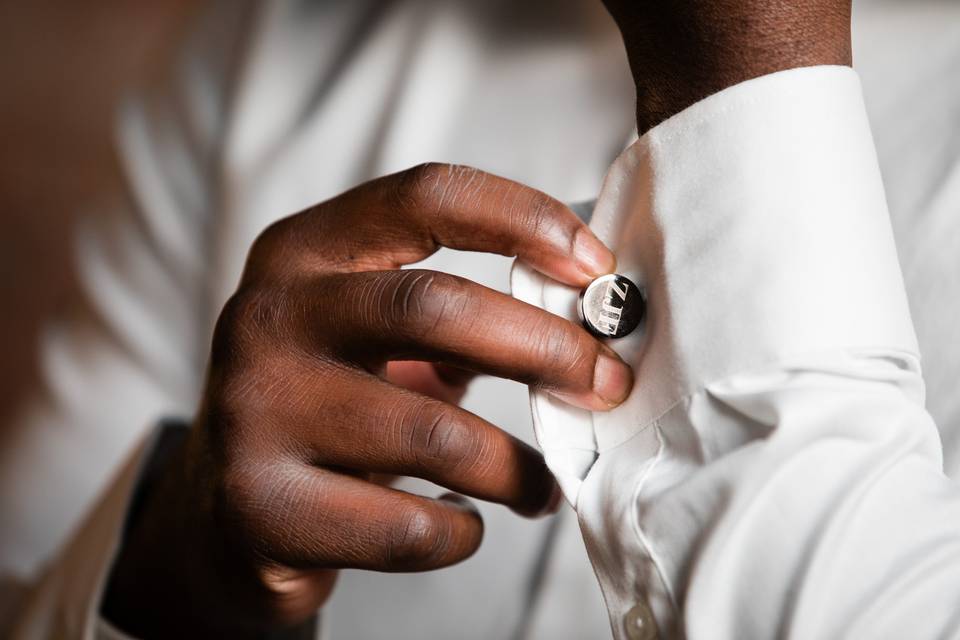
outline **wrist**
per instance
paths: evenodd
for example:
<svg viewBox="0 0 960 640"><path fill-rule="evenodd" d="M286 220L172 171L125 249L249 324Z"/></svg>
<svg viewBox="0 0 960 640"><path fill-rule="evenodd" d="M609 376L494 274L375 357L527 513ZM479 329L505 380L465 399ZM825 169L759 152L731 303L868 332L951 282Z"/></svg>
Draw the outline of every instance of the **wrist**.
<svg viewBox="0 0 960 640"><path fill-rule="evenodd" d="M209 546L203 543L202 529L192 516L186 496L191 494L183 488L191 486L186 463L187 433L182 427L175 433L168 428L162 432L131 501L120 548L109 575L100 612L114 627L137 637L199 637L212 630L210 616L201 613L202 602L196 597L198 587L203 588L193 570Z"/></svg>
<svg viewBox="0 0 960 640"><path fill-rule="evenodd" d="M122 542L108 578L101 607L101 615L117 629L138 638L199 638L228 637L238 640L262 638L269 628L274 638L314 637L315 616L299 621L271 621L260 594L250 588L257 583L250 566L230 545L224 524L214 516L216 499L206 487L211 486L205 470L210 463L201 428L179 428L179 437L168 438L169 428L163 432L146 467L130 506Z"/></svg>
<svg viewBox="0 0 960 640"><path fill-rule="evenodd" d="M631 0L606 0L606 4L621 30L635 83L637 100L637 123L640 134L702 99L744 81L779 71L806 66L851 64L850 18L850 0L817 0L801 3L775 3L768 0L666 0L662 2L635 2Z"/></svg>

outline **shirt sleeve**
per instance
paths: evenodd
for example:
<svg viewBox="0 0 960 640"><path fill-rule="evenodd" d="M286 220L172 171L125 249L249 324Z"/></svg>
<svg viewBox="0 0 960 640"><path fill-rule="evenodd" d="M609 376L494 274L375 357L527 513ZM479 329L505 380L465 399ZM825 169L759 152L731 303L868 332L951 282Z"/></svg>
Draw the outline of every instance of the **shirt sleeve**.
<svg viewBox="0 0 960 640"><path fill-rule="evenodd" d="M707 98L648 132L615 162L606 180L590 226L618 254L618 270L645 288L649 313L642 328L610 345L635 367L637 385L626 403L610 413L582 412L534 390L530 395L536 432L547 461L577 512L617 638L943 637L960 627L955 604L960 596L955 570L960 554L960 489L943 475L938 431L926 410L918 353L858 77L846 67L810 67L750 80ZM518 265L513 275L514 295L571 319L576 293Z"/></svg>
<svg viewBox="0 0 960 640"><path fill-rule="evenodd" d="M70 638L92 640L122 638L120 634L110 635L109 626L102 621L99 614L100 601L107 576L119 543L129 501L140 475L141 468L147 459L152 448L153 435L148 435L134 450L126 462L111 480L109 488L81 523L67 545L31 587L7 637L17 640L43 640L57 638Z"/></svg>

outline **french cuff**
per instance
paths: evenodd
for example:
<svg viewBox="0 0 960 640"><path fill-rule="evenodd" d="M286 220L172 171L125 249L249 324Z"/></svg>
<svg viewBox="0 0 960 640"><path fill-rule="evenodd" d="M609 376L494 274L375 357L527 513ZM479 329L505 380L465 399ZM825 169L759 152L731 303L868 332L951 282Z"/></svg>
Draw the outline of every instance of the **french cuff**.
<svg viewBox="0 0 960 640"><path fill-rule="evenodd" d="M617 255L618 271L643 287L648 300L646 324L626 338L608 342L634 368L638 384L625 404L607 414L578 410L536 390L531 394L536 436L568 499L575 505L579 486L599 454L630 439L694 391L715 380L794 355L837 348L894 349L915 355L917 350L872 139L857 74L849 67L821 66L784 71L747 81L704 99L646 133L615 161L606 178L589 226ZM576 322L576 290L546 279L525 265L516 264L512 277L513 296Z"/></svg>
<svg viewBox="0 0 960 640"><path fill-rule="evenodd" d="M637 513L639 493L660 474L687 475L672 466L697 462L664 459L659 420L682 420L692 395L734 374L772 366L803 355L843 349L902 353L915 362L917 349L858 76L848 67L820 66L785 71L744 82L701 101L649 131L618 158L607 175L590 226L618 257L618 271L644 288L648 302L646 324L629 336L609 343L635 370L637 383L627 402L609 413L593 413L571 407L538 391L530 393L535 430L547 463L578 512L587 545L605 595L617 637L631 637L620 624L640 608L657 619L662 630L673 628L676 604ZM512 279L514 296L574 321L577 291L544 278L524 265L516 265Z"/></svg>

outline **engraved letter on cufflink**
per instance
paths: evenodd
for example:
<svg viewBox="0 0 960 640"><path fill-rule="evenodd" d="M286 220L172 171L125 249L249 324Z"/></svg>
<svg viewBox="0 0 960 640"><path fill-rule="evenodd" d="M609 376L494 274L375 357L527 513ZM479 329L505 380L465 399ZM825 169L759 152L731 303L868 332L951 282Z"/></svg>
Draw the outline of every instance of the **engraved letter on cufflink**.
<svg viewBox="0 0 960 640"><path fill-rule="evenodd" d="M595 335L604 338L618 338L629 334L637 327L645 312L645 302L639 288L632 282L620 274L610 274L596 279L581 292L578 307L579 315L585 327Z"/></svg>

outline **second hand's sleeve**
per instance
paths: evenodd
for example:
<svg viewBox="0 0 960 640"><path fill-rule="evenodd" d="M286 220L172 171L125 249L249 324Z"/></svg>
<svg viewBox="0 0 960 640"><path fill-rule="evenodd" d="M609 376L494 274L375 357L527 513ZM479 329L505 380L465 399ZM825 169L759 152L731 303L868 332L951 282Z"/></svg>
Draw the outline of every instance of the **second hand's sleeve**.
<svg viewBox="0 0 960 640"><path fill-rule="evenodd" d="M943 475L937 429L925 409L920 363L857 74L845 67L815 67L778 73L737 85L702 101L648 132L616 161L606 180L591 226L619 257L619 271L642 285L648 298L648 318L640 331L610 344L635 367L637 384L626 404L607 414L584 412L535 391L531 397L536 431L547 460L576 510L617 638L687 637L712 639L942 637L959 630L960 488ZM513 281L516 296L572 319L576 293L518 266Z"/></svg>

